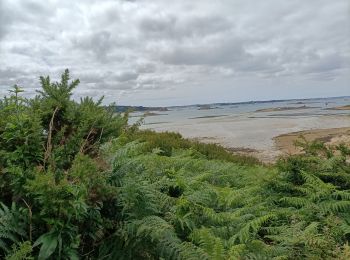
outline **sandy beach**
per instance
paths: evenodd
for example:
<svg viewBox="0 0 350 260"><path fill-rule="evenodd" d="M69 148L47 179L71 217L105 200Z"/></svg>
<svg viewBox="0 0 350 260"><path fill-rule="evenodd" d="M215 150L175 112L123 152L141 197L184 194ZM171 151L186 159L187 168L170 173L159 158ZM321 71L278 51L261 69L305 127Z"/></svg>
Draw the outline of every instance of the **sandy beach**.
<svg viewBox="0 0 350 260"><path fill-rule="evenodd" d="M320 129L304 131L295 132L287 134L280 135L274 138L275 142L276 148L284 154L295 154L301 152L300 148L296 147L294 143L296 140L300 140L300 136L302 136L308 141L318 140L323 142L328 145L338 145L342 143L350 144L350 127L345 127L341 128Z"/></svg>
<svg viewBox="0 0 350 260"><path fill-rule="evenodd" d="M300 110L298 115L293 111L289 114L282 114L285 112L279 112L276 114L271 114L260 112L252 112L235 115L222 115L207 117L200 117L171 122L146 125L142 127L147 128L157 131L171 131L178 132L185 137L194 139L208 143L217 143L225 147L233 152L247 154L255 156L264 162L274 162L280 155L299 152L294 146L294 141L302 134L309 140L318 139L333 143L346 142L350 144L350 115L325 115L303 114ZM271 109L266 110L271 112Z"/></svg>
<svg viewBox="0 0 350 260"><path fill-rule="evenodd" d="M346 106L341 106L330 108L328 109L331 110L350 110L350 105L344 105Z"/></svg>

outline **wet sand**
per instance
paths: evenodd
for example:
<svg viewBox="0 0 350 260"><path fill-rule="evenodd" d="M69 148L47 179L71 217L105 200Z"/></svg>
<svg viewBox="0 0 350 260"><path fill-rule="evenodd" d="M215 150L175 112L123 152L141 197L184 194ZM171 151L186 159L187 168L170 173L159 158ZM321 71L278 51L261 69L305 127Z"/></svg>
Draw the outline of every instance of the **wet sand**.
<svg viewBox="0 0 350 260"><path fill-rule="evenodd" d="M183 119L185 120L164 124L157 124L149 126L145 125L142 128L149 128L158 131L169 131L178 132L186 138L192 138L207 143L216 143L221 145L234 152L253 155L265 162L273 162L280 156L286 153L293 153L293 139L300 135L301 131L310 138L327 138L331 135L332 138L342 138L346 141L342 136L348 136L349 134L346 129L350 128L350 115L305 115L299 116L271 117L259 117L259 113L252 112L238 115L232 115L209 118Z"/></svg>

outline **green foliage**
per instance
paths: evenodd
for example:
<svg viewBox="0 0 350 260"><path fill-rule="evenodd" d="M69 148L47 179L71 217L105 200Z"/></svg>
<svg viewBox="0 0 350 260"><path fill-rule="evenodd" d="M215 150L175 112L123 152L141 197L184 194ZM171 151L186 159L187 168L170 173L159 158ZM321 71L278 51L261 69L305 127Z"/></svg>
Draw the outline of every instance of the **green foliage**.
<svg viewBox="0 0 350 260"><path fill-rule="evenodd" d="M22 208L18 208L14 202L12 203L11 207L8 207L4 204L0 202L0 252L9 252L12 247L8 245L14 245L20 243L21 239L27 237L27 227L26 210Z"/></svg>
<svg viewBox="0 0 350 260"><path fill-rule="evenodd" d="M52 257L56 259L79 258L79 254L89 252L99 240L108 235L113 223L101 215L104 201L115 200L117 190L109 184L104 170L109 167L99 156L99 148L101 144L120 135L126 129L127 117L101 106L102 99L95 102L90 98L85 98L77 102L71 99L72 92L79 82L78 80L70 81L69 73L67 69L62 76L60 82L51 82L49 77L40 77L42 90L38 91L39 95L32 99L26 99L19 96L22 91L17 85L10 91L11 95L0 101L0 197L1 204L0 233L0 259L7 254L8 258L26 254L28 247L20 242L26 238L33 242L33 255L42 259Z"/></svg>
<svg viewBox="0 0 350 260"><path fill-rule="evenodd" d="M187 140L175 133L157 133L150 131L140 131L136 125L127 126L127 115L115 114L112 110L101 105L102 99L94 101L90 98L84 98L77 102L71 99L73 90L80 81L70 81L69 72L65 71L60 82L51 82L50 77L41 77L42 90L36 98L26 99L20 96L22 90L16 85L9 96L0 101L0 259L219 259L348 259L350 234L350 182L349 147L344 144L336 147L328 147L322 143L303 140L299 143L304 150L303 154L281 158L275 166L266 167L253 158L231 154L222 147Z"/></svg>
<svg viewBox="0 0 350 260"><path fill-rule="evenodd" d="M160 149L160 155L171 156L174 149L191 149L198 152L206 158L210 160L221 160L225 161L232 162L244 165L252 165L261 164L257 158L253 157L244 155L234 154L228 151L220 145L214 144L207 144L196 141L189 140L182 138L181 134L169 132L157 133L153 131L149 130L145 130L141 131L131 131L127 133L128 141L137 140L148 142L145 147L145 151L151 151L156 148Z"/></svg>
<svg viewBox="0 0 350 260"><path fill-rule="evenodd" d="M32 251L32 247L30 242L28 241L26 241L21 243L17 246L18 245L13 245L12 252L7 255L5 259L6 260L32 260L35 258L31 256Z"/></svg>
<svg viewBox="0 0 350 260"><path fill-rule="evenodd" d="M156 151L145 153L145 145L134 143L122 144L126 141L122 138L117 142L111 143L108 147L104 147L113 160L112 179L120 191L120 207L126 221L118 240L123 240L127 244L115 251L111 250L111 254L115 255L123 249L129 252L143 252L138 257L150 259L159 255L166 258L181 258L182 252L179 248L180 241L193 243L197 258L218 259L269 259L273 258L286 259L294 259L313 258L320 259L337 257L332 249L347 240L349 193L321 179L314 172L306 171L315 155L300 156L305 161L290 164L288 159L279 161L279 172L260 166L240 166L234 163L211 161L187 150L174 149L171 155L165 156ZM163 229L177 243L171 243L171 248L162 246L161 234ZM298 174L300 181L295 181L292 174ZM324 165L329 165L329 161L325 161ZM171 254L178 251L177 255Z"/></svg>

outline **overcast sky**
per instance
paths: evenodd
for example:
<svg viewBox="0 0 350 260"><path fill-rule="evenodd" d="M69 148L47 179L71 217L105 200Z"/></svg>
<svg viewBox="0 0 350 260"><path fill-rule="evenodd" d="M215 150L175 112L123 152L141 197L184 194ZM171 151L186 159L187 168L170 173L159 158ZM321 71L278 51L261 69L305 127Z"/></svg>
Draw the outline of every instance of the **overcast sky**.
<svg viewBox="0 0 350 260"><path fill-rule="evenodd" d="M0 96L4 95L11 85L17 83L26 90L26 95L33 95L39 86L38 76L49 75L56 79L65 68L69 68L73 77L81 79L81 83L75 92L75 97L105 95L105 101L131 105L175 105L199 103L222 102L350 95L350 0L344 0L178 0L174 1L160 0L115 1L108 0L0 0Z"/></svg>

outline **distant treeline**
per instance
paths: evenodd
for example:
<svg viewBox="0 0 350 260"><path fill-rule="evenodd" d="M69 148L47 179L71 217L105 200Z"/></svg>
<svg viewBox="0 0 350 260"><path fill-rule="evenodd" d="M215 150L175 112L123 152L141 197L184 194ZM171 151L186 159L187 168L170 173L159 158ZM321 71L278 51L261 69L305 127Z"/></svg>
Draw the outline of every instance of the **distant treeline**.
<svg viewBox="0 0 350 260"><path fill-rule="evenodd" d="M253 101L231 102L210 103L206 104L198 104L178 106L158 107L136 106L125 106L115 105L111 106L115 109L115 112L122 112L131 111L135 112L154 111L167 111L172 108L194 107L198 107L203 109L203 107L227 106L236 105L257 104L272 103L293 102L297 102L294 104L302 104L306 101L310 101L321 100L326 102L328 99L337 98L350 98L349 96L342 96L338 97L317 98L303 99L281 99L271 100Z"/></svg>
<svg viewBox="0 0 350 260"><path fill-rule="evenodd" d="M113 108L115 112L137 112L154 111L168 111L168 108L166 107L153 107L135 106L109 106L109 108L111 107Z"/></svg>

